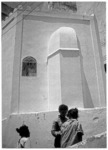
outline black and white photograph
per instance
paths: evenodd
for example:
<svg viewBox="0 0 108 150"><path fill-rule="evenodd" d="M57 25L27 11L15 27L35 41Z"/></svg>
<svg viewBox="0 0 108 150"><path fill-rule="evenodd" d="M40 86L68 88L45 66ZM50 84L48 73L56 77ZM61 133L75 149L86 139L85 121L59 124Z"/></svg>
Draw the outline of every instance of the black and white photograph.
<svg viewBox="0 0 108 150"><path fill-rule="evenodd" d="M5 1L1 1L1 54L2 98L1 102L2 112L1 119L2 141L1 148L48 148L52 149L57 148L107 148L107 121L106 82L107 77L106 44L106 9L107 1L47 1Z"/></svg>

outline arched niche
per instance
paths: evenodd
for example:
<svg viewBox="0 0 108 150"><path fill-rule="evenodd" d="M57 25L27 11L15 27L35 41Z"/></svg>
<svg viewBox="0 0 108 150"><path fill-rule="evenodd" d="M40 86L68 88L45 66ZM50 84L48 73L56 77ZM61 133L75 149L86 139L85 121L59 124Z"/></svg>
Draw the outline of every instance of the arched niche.
<svg viewBox="0 0 108 150"><path fill-rule="evenodd" d="M65 49L70 50L79 50L78 46L76 33L74 29L69 27L61 27L55 31L51 36L49 42L49 51L48 55L50 55L54 53L59 50L67 50Z"/></svg>

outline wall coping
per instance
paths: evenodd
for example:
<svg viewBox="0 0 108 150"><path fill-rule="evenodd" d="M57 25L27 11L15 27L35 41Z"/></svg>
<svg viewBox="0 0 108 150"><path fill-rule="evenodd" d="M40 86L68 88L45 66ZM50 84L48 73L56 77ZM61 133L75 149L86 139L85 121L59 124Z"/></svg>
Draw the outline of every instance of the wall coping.
<svg viewBox="0 0 108 150"><path fill-rule="evenodd" d="M18 19L21 15L23 19L21 20L26 19L24 20L29 20L29 18L39 17L43 17L41 16L46 17L55 18L68 19L81 20L90 21L93 17L94 19L94 14L90 15L83 15L77 14L66 12L61 12L63 11L59 12L50 11L44 12L38 11L34 11L30 13L27 9L26 11L20 10L16 10L18 11L13 12L13 14L12 14L4 21L2 21L2 28L8 24L12 18L17 19ZM20 13L22 14L18 16L18 13Z"/></svg>
<svg viewBox="0 0 108 150"><path fill-rule="evenodd" d="M46 113L57 112L59 111L57 110L53 111L48 111L34 112L30 112L24 113L26 112L22 113L24 112L20 113L13 113L9 115L11 116L24 115L28 115L33 114L31 115L36 114L40 114L44 113L42 114ZM86 111L99 110L100 108L100 110L104 109L108 109L105 107L97 107L93 108L78 108L79 111ZM8 119L9 118L3 118L2 121L4 121Z"/></svg>

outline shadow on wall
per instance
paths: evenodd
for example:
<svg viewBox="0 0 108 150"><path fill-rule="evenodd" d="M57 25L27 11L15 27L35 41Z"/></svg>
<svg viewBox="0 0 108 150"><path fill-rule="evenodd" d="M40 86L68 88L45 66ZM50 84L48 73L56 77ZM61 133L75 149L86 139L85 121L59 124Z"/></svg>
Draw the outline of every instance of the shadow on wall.
<svg viewBox="0 0 108 150"><path fill-rule="evenodd" d="M70 58L74 57L78 57L79 55L79 50L72 50L72 52L70 51L69 50L67 54L67 51L62 51L63 58L64 57L72 57Z"/></svg>
<svg viewBox="0 0 108 150"><path fill-rule="evenodd" d="M80 58L81 70L82 84L83 99L84 108L94 108L94 107L91 95L88 85L86 77L84 71L83 61L83 57L81 53L81 49L79 40L78 39L78 44L80 51Z"/></svg>
<svg viewBox="0 0 108 150"><path fill-rule="evenodd" d="M83 24L90 25L90 21L88 20L79 20L75 19L67 18L67 16L64 18L66 19L58 17L53 19L53 17L51 18L52 17L48 17L40 16L42 17L38 16L29 16L29 20L33 20L34 18L34 20L46 22L51 23L66 23L67 25L67 21L69 23L79 24ZM62 15L63 15L63 14L62 13Z"/></svg>

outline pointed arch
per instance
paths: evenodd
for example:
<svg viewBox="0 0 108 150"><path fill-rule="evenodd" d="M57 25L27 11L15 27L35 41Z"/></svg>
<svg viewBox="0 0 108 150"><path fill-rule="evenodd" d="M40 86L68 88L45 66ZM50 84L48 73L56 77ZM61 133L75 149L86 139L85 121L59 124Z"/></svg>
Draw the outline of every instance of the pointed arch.
<svg viewBox="0 0 108 150"><path fill-rule="evenodd" d="M36 59L30 56L26 57L25 57L22 62L22 76L36 76L37 70L37 63Z"/></svg>

